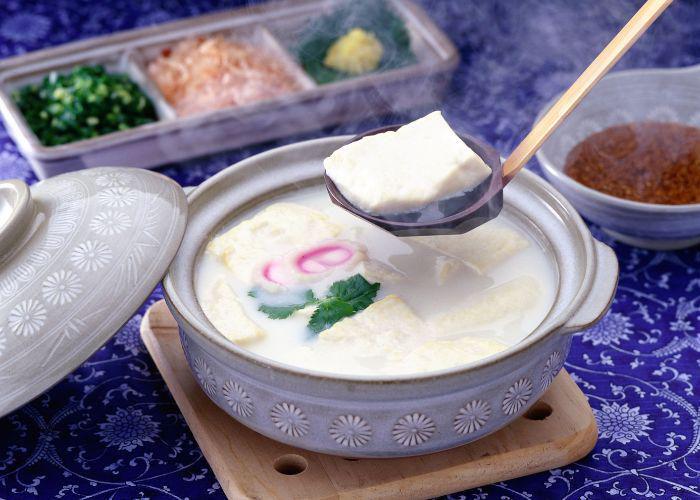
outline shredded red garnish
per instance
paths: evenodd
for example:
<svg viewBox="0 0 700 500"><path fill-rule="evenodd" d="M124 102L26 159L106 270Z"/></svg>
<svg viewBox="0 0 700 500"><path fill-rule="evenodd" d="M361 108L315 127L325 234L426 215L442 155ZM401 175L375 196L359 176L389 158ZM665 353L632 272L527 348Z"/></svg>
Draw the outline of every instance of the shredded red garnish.
<svg viewBox="0 0 700 500"><path fill-rule="evenodd" d="M163 50L160 56L148 65L148 72L164 96L180 116L251 103L268 99L299 89L300 85L279 57L258 46L239 41L226 40L221 34L213 37L188 39L181 41L172 48Z"/></svg>

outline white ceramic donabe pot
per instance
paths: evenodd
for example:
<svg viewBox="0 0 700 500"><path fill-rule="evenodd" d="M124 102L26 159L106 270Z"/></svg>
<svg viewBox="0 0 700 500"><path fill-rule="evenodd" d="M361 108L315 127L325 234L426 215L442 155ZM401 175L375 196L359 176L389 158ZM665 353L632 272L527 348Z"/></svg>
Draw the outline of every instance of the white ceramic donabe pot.
<svg viewBox="0 0 700 500"><path fill-rule="evenodd" d="M505 209L546 248L558 273L558 289L555 302L541 325L520 344L478 362L425 375L389 376L336 376L281 364L250 352L225 340L210 324L198 304L194 289L195 266L204 245L233 215L274 194L322 181L322 160L350 138L340 137L305 142L275 149L246 160L214 176L188 195L190 218L184 239L164 283L168 304L180 327L182 344L190 367L203 390L215 403L240 422L273 439L310 450L351 457L397 457L429 453L465 444L499 429L525 412L544 392L563 365L571 344L571 334L597 322L611 304L618 276L618 263L611 249L592 238L585 224L566 200L550 186L530 172L522 172L505 190Z"/></svg>

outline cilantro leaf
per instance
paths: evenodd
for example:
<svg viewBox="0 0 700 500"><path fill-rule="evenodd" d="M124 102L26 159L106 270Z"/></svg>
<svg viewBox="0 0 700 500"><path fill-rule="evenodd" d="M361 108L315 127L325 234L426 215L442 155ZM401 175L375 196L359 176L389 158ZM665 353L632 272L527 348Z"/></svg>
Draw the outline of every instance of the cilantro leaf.
<svg viewBox="0 0 700 500"><path fill-rule="evenodd" d="M314 290L309 289L305 292L304 296L305 300L306 301L304 305L306 306L316 302L318 302L318 300L315 295L313 291Z"/></svg>
<svg viewBox="0 0 700 500"><path fill-rule="evenodd" d="M371 284L360 274L356 274L344 280L334 282L329 289L329 295L336 297L342 300L348 301L372 290L375 285L377 290L379 287L379 283Z"/></svg>
<svg viewBox="0 0 700 500"><path fill-rule="evenodd" d="M329 293L326 298L322 300L311 318L308 326L314 333L319 333L344 318L351 316L372 304L380 287L380 283L370 283L359 273L347 279L334 282L329 289Z"/></svg>
<svg viewBox="0 0 700 500"><path fill-rule="evenodd" d="M343 281L338 281L332 284L329 290L331 295L347 302L351 304L355 312L365 309L373 302L380 287L380 283L369 283L361 274L357 274Z"/></svg>
<svg viewBox="0 0 700 500"><path fill-rule="evenodd" d="M297 311L302 309L309 305L317 302L318 300L312 290L310 289L304 292L303 298L304 302L295 304L276 306L261 304L258 309L259 311L264 313L271 319L285 319L289 317ZM255 290L251 290L248 295L253 298L257 298L257 293Z"/></svg>
<svg viewBox="0 0 700 500"><path fill-rule="evenodd" d="M272 319L284 319L288 318L298 311L310 305L318 304L307 326L315 333L319 333L333 325L344 318L351 316L372 304L380 287L380 283L369 283L361 274L356 274L347 279L334 282L330 287L328 293L325 298L319 300L311 289L306 290L298 302L286 305L273 305L261 304L258 309ZM251 290L248 295L253 298L258 298L257 290Z"/></svg>
<svg viewBox="0 0 700 500"><path fill-rule="evenodd" d="M267 315L271 319L285 319L289 317L297 311L304 308L306 306L304 304L300 304L283 306L271 306L263 304L257 309Z"/></svg>
<svg viewBox="0 0 700 500"><path fill-rule="evenodd" d="M331 297L323 300L313 314L310 319L308 326L314 333L319 333L328 328L337 322L346 317L352 316L356 312L350 303L338 298Z"/></svg>
<svg viewBox="0 0 700 500"><path fill-rule="evenodd" d="M379 283L373 284L373 289L370 290L348 301L352 306L356 313L367 308L373 303L379 288Z"/></svg>

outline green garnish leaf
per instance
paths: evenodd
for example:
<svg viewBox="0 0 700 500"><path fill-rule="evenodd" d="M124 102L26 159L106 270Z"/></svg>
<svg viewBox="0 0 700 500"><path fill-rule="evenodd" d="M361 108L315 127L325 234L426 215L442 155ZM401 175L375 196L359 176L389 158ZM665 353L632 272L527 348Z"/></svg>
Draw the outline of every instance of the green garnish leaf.
<svg viewBox="0 0 700 500"><path fill-rule="evenodd" d="M276 306L261 304L258 309L272 319L284 319L288 318L298 311L310 305L318 304L307 326L315 333L319 333L333 325L344 318L351 316L372 304L380 287L380 283L369 283L361 274L356 274L347 279L334 282L330 287L325 299L319 300L310 289L304 292L303 302L288 305ZM253 298L257 298L257 290L252 290L247 294Z"/></svg>
<svg viewBox="0 0 700 500"><path fill-rule="evenodd" d="M271 306L262 304L259 308L259 311L264 313L271 319L285 319L289 317L297 311L304 308L306 306L302 304L283 306Z"/></svg>
<svg viewBox="0 0 700 500"><path fill-rule="evenodd" d="M275 306L261 304L258 309L261 312L265 314L271 319L285 319L289 317L297 311L302 309L318 301L311 289L307 290L303 294L304 302L289 305ZM257 298L257 290L252 290L247 294L253 298Z"/></svg>
<svg viewBox="0 0 700 500"><path fill-rule="evenodd" d="M329 290L330 296L336 297L351 304L355 312L359 311L366 308L373 302L380 287L380 283L369 283L361 274L357 274L343 281L338 281L332 284Z"/></svg>
<svg viewBox="0 0 700 500"><path fill-rule="evenodd" d="M306 303L305 301L305 306L309 305L318 301L314 293L311 289L310 289L305 292L304 296Z"/></svg>
<svg viewBox="0 0 700 500"><path fill-rule="evenodd" d="M356 274L347 279L334 282L329 289L328 295L320 303L310 320L308 326L315 333L319 333L345 318L351 316L372 304L380 287L380 283L369 283L361 274Z"/></svg>
<svg viewBox="0 0 700 500"><path fill-rule="evenodd" d="M330 297L321 302L311 317L308 326L314 333L318 333L330 327L342 319L353 315L357 312L350 303L334 297Z"/></svg>

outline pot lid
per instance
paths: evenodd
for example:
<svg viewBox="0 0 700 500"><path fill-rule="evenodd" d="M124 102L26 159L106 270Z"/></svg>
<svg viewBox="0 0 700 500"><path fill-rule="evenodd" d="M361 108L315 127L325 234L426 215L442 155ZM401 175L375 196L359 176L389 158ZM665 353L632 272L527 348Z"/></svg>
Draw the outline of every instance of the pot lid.
<svg viewBox="0 0 700 500"><path fill-rule="evenodd" d="M162 175L144 170L124 168L96 168L69 173L45 180L30 187L20 180L0 181L0 385L0 416L7 414L45 391L75 369L108 340L136 311L163 277L180 244L186 226L187 202L183 191L177 183Z"/></svg>

